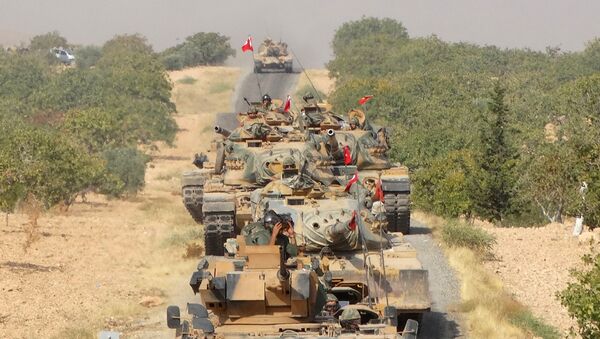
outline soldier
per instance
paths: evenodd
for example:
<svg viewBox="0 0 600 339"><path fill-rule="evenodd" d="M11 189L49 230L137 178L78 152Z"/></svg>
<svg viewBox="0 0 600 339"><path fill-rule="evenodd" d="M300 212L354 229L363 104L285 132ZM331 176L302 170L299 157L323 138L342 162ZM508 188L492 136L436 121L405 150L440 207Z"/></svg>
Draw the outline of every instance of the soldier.
<svg viewBox="0 0 600 339"><path fill-rule="evenodd" d="M264 94L262 98L262 104L261 108L265 111L275 111L277 108L277 106L272 103L272 99L268 94Z"/></svg>
<svg viewBox="0 0 600 339"><path fill-rule="evenodd" d="M337 297L335 295L328 293L326 299L326 304L323 306L322 315L327 316L333 316L340 308L339 302Z"/></svg>
<svg viewBox="0 0 600 339"><path fill-rule="evenodd" d="M292 219L285 216L281 216L271 209L265 213L262 222L249 223L243 229L241 234L245 236L247 245L279 245L283 247L287 257L292 257L297 255L297 248L295 234L293 228L293 223Z"/></svg>
<svg viewBox="0 0 600 339"><path fill-rule="evenodd" d="M356 309L347 307L343 311L339 318L342 327L344 331L349 332L358 332L361 319L360 312Z"/></svg>
<svg viewBox="0 0 600 339"><path fill-rule="evenodd" d="M360 123L358 118L356 117L352 117L349 122L350 128L350 130L355 130L360 127Z"/></svg>

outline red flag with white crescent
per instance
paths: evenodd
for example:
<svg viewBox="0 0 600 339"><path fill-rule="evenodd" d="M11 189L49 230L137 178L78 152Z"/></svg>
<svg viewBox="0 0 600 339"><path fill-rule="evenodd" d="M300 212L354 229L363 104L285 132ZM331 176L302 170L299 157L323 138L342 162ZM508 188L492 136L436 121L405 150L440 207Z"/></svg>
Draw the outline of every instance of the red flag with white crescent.
<svg viewBox="0 0 600 339"><path fill-rule="evenodd" d="M252 41L252 37L250 36L248 36L248 38L242 46L241 48L243 52L249 51L253 51Z"/></svg>
<svg viewBox="0 0 600 339"><path fill-rule="evenodd" d="M359 178L358 177L358 172L356 172L351 178L348 182L346 186L344 191L347 192L348 192L354 183L358 182Z"/></svg>
<svg viewBox="0 0 600 339"><path fill-rule="evenodd" d="M356 230L357 223L356 222L356 217L357 215L356 210L354 210L352 216L352 217L348 225L351 231L352 229L352 231Z"/></svg>
<svg viewBox="0 0 600 339"><path fill-rule="evenodd" d="M350 149L351 148L347 145L343 147L344 163L346 165L347 165L351 164L352 160L352 158Z"/></svg>
<svg viewBox="0 0 600 339"><path fill-rule="evenodd" d="M358 101L359 105L363 105L367 102L372 98L373 98L373 95L367 95L365 96L364 96Z"/></svg>
<svg viewBox="0 0 600 339"><path fill-rule="evenodd" d="M288 95L284 106L284 112L288 113L291 107L291 99L290 95Z"/></svg>

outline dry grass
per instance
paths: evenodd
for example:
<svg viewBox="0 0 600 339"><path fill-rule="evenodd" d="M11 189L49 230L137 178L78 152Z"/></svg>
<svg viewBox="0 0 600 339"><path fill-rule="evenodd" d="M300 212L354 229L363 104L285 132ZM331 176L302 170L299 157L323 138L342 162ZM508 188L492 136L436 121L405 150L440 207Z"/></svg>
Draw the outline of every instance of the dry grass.
<svg viewBox="0 0 600 339"><path fill-rule="evenodd" d="M498 277L483 266L481 253L476 252L469 248L444 246L445 252L451 266L457 272L461 285L461 304L459 308L464 317L466 336L474 338L530 338L534 337L557 338L556 331L535 318L525 307L514 299L505 289L502 282ZM444 228L448 223L445 219L417 211L411 217L431 227L434 238L443 239Z"/></svg>
<svg viewBox="0 0 600 339"><path fill-rule="evenodd" d="M212 113L227 111L231 111L231 99L235 86L237 80L241 72L240 69L225 67L207 67L203 66L184 70L171 72L169 75L174 84L174 88L172 94L172 100L176 103L177 109L180 114ZM197 81L189 81L194 78Z"/></svg>

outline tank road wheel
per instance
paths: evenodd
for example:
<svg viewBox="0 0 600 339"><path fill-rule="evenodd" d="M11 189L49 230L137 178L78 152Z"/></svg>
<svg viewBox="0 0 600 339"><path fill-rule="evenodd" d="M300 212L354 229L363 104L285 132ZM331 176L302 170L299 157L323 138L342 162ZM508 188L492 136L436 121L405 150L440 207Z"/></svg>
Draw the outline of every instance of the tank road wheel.
<svg viewBox="0 0 600 339"><path fill-rule="evenodd" d="M203 190L203 185L194 185L192 186L186 186L182 188L183 200L185 206L188 211L194 220L198 223L202 223L202 219L203 215L202 212Z"/></svg>
<svg viewBox="0 0 600 339"><path fill-rule="evenodd" d="M209 212L204 215L204 223L205 227L204 231L205 249L205 255L224 256L224 245L227 239L235 237L235 227L234 222L235 220L233 212Z"/></svg>
<svg viewBox="0 0 600 339"><path fill-rule="evenodd" d="M410 208L409 195L405 193L395 193L389 192L384 195L384 203L388 225L388 230L394 232L400 232L404 234L410 234Z"/></svg>

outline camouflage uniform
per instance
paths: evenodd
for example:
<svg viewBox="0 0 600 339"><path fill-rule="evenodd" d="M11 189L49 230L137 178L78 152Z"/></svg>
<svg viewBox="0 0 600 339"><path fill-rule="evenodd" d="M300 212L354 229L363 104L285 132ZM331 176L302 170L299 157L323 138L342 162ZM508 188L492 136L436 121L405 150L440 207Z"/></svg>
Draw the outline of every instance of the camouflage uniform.
<svg viewBox="0 0 600 339"><path fill-rule="evenodd" d="M247 224L242 230L242 234L245 238L247 245L268 245L270 241L272 232L272 228L266 225L264 221ZM288 257L292 257L297 256L297 246L290 243L289 238L282 234L278 234L276 239L275 244L283 247ZM281 222L284 222L283 218L280 218Z"/></svg>

